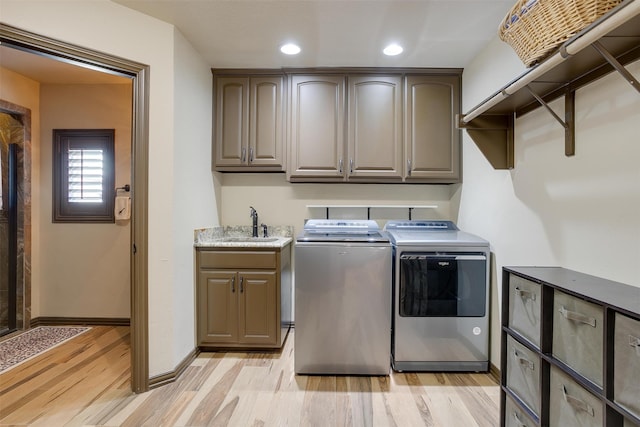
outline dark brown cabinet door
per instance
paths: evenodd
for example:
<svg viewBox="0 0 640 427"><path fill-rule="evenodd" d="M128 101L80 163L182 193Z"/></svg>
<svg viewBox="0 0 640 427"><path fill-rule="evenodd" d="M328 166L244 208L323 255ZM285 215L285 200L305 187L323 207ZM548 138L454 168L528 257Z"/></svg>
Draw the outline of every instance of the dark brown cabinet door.
<svg viewBox="0 0 640 427"><path fill-rule="evenodd" d="M214 124L215 146L215 169L225 171L260 170L279 171L284 169L283 116L283 76L225 76L218 76L214 78L215 98L215 120Z"/></svg>
<svg viewBox="0 0 640 427"><path fill-rule="evenodd" d="M367 178L384 179L388 178L401 180L403 172L402 165L402 76L348 76L348 152L346 168L349 179Z"/></svg>
<svg viewBox="0 0 640 427"><path fill-rule="evenodd" d="M344 127L345 77L341 75L334 76L310 75L295 75L291 77L290 96L290 159L288 171L288 176L293 179L310 177L337 180L344 180L347 161L344 157L345 138Z"/></svg>
<svg viewBox="0 0 640 427"><path fill-rule="evenodd" d="M276 344L278 328L277 298L278 292L276 278L276 271L272 272L239 272L238 304L239 342L247 344Z"/></svg>
<svg viewBox="0 0 640 427"><path fill-rule="evenodd" d="M198 300L198 339L200 343L236 343L238 339L238 300L237 295L239 291L237 273L222 271L201 271L199 279Z"/></svg>
<svg viewBox="0 0 640 427"><path fill-rule="evenodd" d="M458 182L460 177L460 131L456 127L454 119L460 111L460 85L458 76L407 76L405 86L405 151L406 155L405 176L406 181L421 180L429 180L447 182Z"/></svg>

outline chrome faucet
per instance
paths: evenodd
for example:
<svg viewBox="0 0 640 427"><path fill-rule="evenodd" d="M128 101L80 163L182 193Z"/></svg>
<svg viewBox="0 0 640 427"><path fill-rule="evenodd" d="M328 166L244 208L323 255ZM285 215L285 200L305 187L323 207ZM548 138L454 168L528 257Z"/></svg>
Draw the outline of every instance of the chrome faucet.
<svg viewBox="0 0 640 427"><path fill-rule="evenodd" d="M254 237L258 237L258 214L256 210L251 206L250 207L250 215L252 219L252 236Z"/></svg>

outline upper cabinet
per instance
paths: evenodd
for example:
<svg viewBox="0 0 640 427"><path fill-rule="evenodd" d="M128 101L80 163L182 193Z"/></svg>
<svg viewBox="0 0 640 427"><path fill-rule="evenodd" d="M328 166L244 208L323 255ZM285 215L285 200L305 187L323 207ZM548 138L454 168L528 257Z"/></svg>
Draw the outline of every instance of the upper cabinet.
<svg viewBox="0 0 640 427"><path fill-rule="evenodd" d="M289 149L289 166L287 173L288 179L305 178L312 178L328 180L342 180L344 176L344 123L345 75L292 75L290 79L290 90L289 111L290 115L289 136L290 140Z"/></svg>
<svg viewBox="0 0 640 427"><path fill-rule="evenodd" d="M454 183L460 180L460 131L456 128L455 117L460 111L460 70L450 70L434 74L405 74L399 69L382 74L375 73L315 74L293 74L290 79L289 156L288 180L295 182L347 181L352 182L415 182Z"/></svg>
<svg viewBox="0 0 640 427"><path fill-rule="evenodd" d="M215 156L214 169L220 171L248 171L284 171L283 102L283 75L254 75L248 76L218 75L214 73L215 124L214 129L215 140L214 147Z"/></svg>
<svg viewBox="0 0 640 427"><path fill-rule="evenodd" d="M345 175L349 180L394 179L400 181L403 175L402 142L402 75L389 76L349 75L348 80L348 117L347 132L348 138L347 151L345 155Z"/></svg>
<svg viewBox="0 0 640 427"><path fill-rule="evenodd" d="M416 76L410 75L405 78L405 98L404 113L405 131L404 135L406 163L405 176L407 181L417 181L430 180L436 182L458 182L460 177L460 131L456 129L456 125L454 119L460 110L460 76Z"/></svg>
<svg viewBox="0 0 640 427"><path fill-rule="evenodd" d="M290 165L288 176L291 181L379 181L391 178L400 181L402 176L402 77L398 76L341 75L295 75L291 77Z"/></svg>
<svg viewBox="0 0 640 427"><path fill-rule="evenodd" d="M215 114L215 170L231 172L244 171L285 171L290 182L317 182L454 183L460 181L460 134L455 119L460 113L461 69L361 69L337 68L318 70L285 70L279 75L262 75L249 71L214 70Z"/></svg>

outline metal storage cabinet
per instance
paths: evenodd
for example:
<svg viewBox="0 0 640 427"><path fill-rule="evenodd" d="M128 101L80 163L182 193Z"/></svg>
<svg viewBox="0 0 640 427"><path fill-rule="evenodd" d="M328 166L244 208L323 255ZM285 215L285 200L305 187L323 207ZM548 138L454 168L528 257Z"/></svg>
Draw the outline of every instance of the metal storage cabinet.
<svg viewBox="0 0 640 427"><path fill-rule="evenodd" d="M501 426L571 427L575 426L640 427L640 336L640 288L557 267L504 267L503 272L502 300L501 361Z"/></svg>

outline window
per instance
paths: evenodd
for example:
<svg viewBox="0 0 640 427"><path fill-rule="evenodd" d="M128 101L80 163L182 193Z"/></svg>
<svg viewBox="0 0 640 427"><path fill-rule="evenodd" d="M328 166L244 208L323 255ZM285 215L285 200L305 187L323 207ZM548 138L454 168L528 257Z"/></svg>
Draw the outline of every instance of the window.
<svg viewBox="0 0 640 427"><path fill-rule="evenodd" d="M53 129L53 222L71 222L114 223L114 204L115 190L114 185L115 165L114 158L114 129Z"/></svg>

